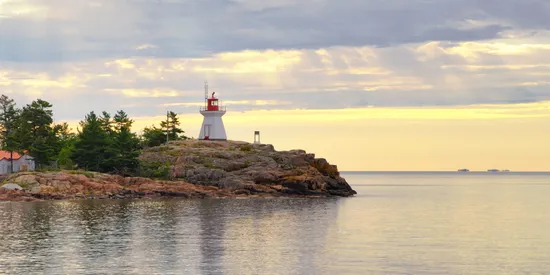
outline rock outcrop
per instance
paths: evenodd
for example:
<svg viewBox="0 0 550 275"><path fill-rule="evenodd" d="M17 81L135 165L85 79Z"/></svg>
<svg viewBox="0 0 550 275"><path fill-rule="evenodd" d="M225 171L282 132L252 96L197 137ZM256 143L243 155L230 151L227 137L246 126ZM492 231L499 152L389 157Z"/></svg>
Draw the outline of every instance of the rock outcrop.
<svg viewBox="0 0 550 275"><path fill-rule="evenodd" d="M8 190L0 187L0 200L68 199L87 198L130 198L156 196L183 197L190 198L264 196L350 196L357 194L340 175L335 165L331 165L324 158L315 158L315 154L309 154L302 150L283 151L277 152L272 145L260 145L243 142L186 140L171 142L167 145L146 149L139 157L143 164L140 173L163 179L154 179L142 177L126 177L83 171L35 172L18 173L10 176L3 182L20 185L24 190Z"/></svg>
<svg viewBox="0 0 550 275"><path fill-rule="evenodd" d="M141 160L148 163L167 163L167 176L172 179L182 179L187 182L200 185L213 186L230 190L243 189L250 190L275 187L289 194L350 196L356 193L340 175L336 166L328 163L326 159L316 158L314 154L307 153L303 150L276 151L272 145L264 144L251 144L246 142L228 141L209 141L187 140L171 142L166 146L151 148L142 152Z"/></svg>
<svg viewBox="0 0 550 275"><path fill-rule="evenodd" d="M223 190L212 186L201 186L180 181L156 180L138 177L124 177L113 175L82 171L61 171L57 172L28 172L15 174L8 178L6 182L16 183L24 189L23 191L0 188L0 200L25 200L48 199L102 199L113 198L117 199L162 196L194 198L219 197L231 197L236 195L227 190Z"/></svg>

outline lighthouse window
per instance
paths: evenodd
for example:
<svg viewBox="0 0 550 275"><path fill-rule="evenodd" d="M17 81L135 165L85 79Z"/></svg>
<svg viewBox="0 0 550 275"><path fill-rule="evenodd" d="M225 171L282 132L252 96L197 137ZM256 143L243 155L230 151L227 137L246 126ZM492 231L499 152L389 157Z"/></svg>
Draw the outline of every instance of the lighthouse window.
<svg viewBox="0 0 550 275"><path fill-rule="evenodd" d="M211 104L213 106L217 106L218 104L218 102L216 101L212 101Z"/></svg>

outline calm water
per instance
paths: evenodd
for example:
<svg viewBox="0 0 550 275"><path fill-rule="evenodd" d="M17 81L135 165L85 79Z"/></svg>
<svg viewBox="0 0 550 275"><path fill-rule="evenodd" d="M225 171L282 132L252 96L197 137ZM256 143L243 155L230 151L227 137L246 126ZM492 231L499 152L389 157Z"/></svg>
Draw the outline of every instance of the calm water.
<svg viewBox="0 0 550 275"><path fill-rule="evenodd" d="M0 273L13 274L293 274L550 274L550 174L424 173L344 173L345 177L360 194L353 198L325 199L261 199L163 200L0 203Z"/></svg>

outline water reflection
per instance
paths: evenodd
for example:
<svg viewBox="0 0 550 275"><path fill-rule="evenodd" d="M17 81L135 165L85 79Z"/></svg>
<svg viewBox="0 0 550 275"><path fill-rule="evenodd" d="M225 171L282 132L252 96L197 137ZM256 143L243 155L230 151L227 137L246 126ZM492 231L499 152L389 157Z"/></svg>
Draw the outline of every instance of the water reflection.
<svg viewBox="0 0 550 275"><path fill-rule="evenodd" d="M360 193L355 198L326 199L280 199L144 200L21 203L17 202L0 203L0 273L15 274L315 274L544 274L550 269L550 239L545 229L550 227L550 211L546 211L550 184L550 176L494 176L422 174L405 175L399 174L370 175L362 184L353 187ZM363 177L349 177L350 182L362 183Z"/></svg>
<svg viewBox="0 0 550 275"><path fill-rule="evenodd" d="M180 200L165 200L43 202L35 203L8 202L0 204L0 227L2 231L0 251L0 271L12 274L27 274L35 272L51 274L67 273L90 274L104 273L159 274L304 274L317 273L315 268L323 263L319 256L326 243L325 236L337 214L337 200L317 199L242 199Z"/></svg>
<svg viewBox="0 0 550 275"><path fill-rule="evenodd" d="M52 235L52 227L55 217L54 208L49 204L42 204L38 207L34 207L38 204L10 203L5 205L6 211L0 211L0 216L2 221L0 225L1 230L0 241L2 245L0 248L0 256L7 254L16 261L15 264L22 266L35 266L40 269L45 267L47 264L41 261L41 258L51 255L50 249L52 245L51 239ZM0 257L0 266L5 266L9 261L4 257ZM30 255L24 252L28 250L35 252ZM21 232L27 232L28 234L17 235ZM8 268L4 269L2 267L0 270L11 270Z"/></svg>
<svg viewBox="0 0 550 275"><path fill-rule="evenodd" d="M200 239L201 265L201 271L209 271L209 274L220 274L223 270L221 259L225 250L222 241L224 237L225 230L226 208L224 204L226 204L226 200L203 200L198 203L200 230L198 233Z"/></svg>
<svg viewBox="0 0 550 275"><path fill-rule="evenodd" d="M223 240L226 251L223 260L226 274L260 274L264 273L287 274L309 274L316 273L316 256L321 254L324 246L326 232L335 218L336 212L336 201L326 200L303 200L282 199L278 200L257 200L252 204L246 203L237 207L228 207L232 212L227 216L232 217L227 220L227 232Z"/></svg>

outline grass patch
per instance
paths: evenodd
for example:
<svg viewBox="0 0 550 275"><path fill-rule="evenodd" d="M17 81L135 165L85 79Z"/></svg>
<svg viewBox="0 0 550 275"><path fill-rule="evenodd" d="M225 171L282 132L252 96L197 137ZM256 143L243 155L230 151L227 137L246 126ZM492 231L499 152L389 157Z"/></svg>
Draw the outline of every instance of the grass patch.
<svg viewBox="0 0 550 275"><path fill-rule="evenodd" d="M25 182L17 184L25 190L28 190L30 187L29 183Z"/></svg>
<svg viewBox="0 0 550 275"><path fill-rule="evenodd" d="M202 164L207 168L208 168L212 169L217 168L213 163L213 160L209 158L206 158L201 156L200 159Z"/></svg>
<svg viewBox="0 0 550 275"><path fill-rule="evenodd" d="M83 175L89 178L93 178L95 177L94 173L87 171L75 170L69 171L70 174L78 174Z"/></svg>
<svg viewBox="0 0 550 275"><path fill-rule="evenodd" d="M245 152L249 152L252 151L253 147L252 149L252 146L248 145L244 145L240 147L240 150Z"/></svg>
<svg viewBox="0 0 550 275"><path fill-rule="evenodd" d="M166 151L166 153L164 154L166 154L173 157L178 157L182 155L182 151L174 150L170 150L172 151Z"/></svg>
<svg viewBox="0 0 550 275"><path fill-rule="evenodd" d="M171 149L171 147L166 145L162 145L160 146L148 148L148 151L151 152L161 152L170 151Z"/></svg>
<svg viewBox="0 0 550 275"><path fill-rule="evenodd" d="M40 169L35 169L35 172L58 172L62 170L59 168L38 168Z"/></svg>

